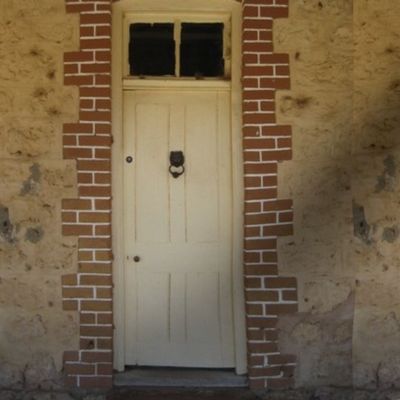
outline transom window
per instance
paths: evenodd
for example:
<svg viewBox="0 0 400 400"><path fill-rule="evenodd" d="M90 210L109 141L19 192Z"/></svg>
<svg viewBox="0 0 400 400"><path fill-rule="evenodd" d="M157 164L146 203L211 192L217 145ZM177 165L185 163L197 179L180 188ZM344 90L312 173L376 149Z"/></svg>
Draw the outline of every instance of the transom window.
<svg viewBox="0 0 400 400"><path fill-rule="evenodd" d="M150 21L144 17L138 20L128 21L128 61L127 76L139 78L153 77L205 79L209 78L226 79L230 78L230 52L229 40L230 34L229 21L221 19L217 20L194 20L190 18L170 21L166 18L160 21Z"/></svg>

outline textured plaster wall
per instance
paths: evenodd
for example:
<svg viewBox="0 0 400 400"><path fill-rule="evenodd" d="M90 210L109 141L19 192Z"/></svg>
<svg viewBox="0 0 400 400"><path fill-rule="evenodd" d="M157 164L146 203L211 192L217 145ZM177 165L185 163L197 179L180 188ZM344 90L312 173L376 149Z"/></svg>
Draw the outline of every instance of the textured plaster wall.
<svg viewBox="0 0 400 400"><path fill-rule="evenodd" d="M279 198L294 198L295 236L279 242L280 274L298 277L300 313L283 318L280 327L282 353L297 354L296 385L301 386L330 385L384 388L393 384L400 387L400 358L398 350L400 339L400 216L399 146L400 138L400 1L386 0L291 0L290 18L275 22L275 51L291 52L292 89L278 94L278 123L294 125L294 161L280 163ZM77 15L65 15L64 0L8 0L0 3L0 386L55 386L60 376L62 351L77 347L77 323L75 314L61 311L61 275L76 272L76 240L61 236L60 199L76 197L76 175L74 162L63 161L61 139L62 123L77 120L77 90L63 85L62 52L78 49Z"/></svg>
<svg viewBox="0 0 400 400"><path fill-rule="evenodd" d="M61 275L76 271L76 240L61 237L61 198L76 196L76 175L74 162L62 161L62 122L78 119L77 89L63 87L63 51L76 49L79 45L78 38L77 17L65 15L65 0L1 0L0 5L0 387L53 387L58 384L62 365L62 352L67 349L77 347L77 329L76 314L61 311Z"/></svg>
<svg viewBox="0 0 400 400"><path fill-rule="evenodd" d="M386 388L392 385L400 387L400 292L398 288L400 268L399 173L400 113L400 2L389 0L291 0L290 5L290 18L275 23L275 44L277 51L291 52L292 90L278 93L278 122L293 124L293 161L282 163L279 168L279 196L294 199L295 237L279 240L280 268L282 275L297 276L299 287L299 314L285 317L280 324L282 353L297 353L298 363L296 374L296 386L331 385L370 388Z"/></svg>

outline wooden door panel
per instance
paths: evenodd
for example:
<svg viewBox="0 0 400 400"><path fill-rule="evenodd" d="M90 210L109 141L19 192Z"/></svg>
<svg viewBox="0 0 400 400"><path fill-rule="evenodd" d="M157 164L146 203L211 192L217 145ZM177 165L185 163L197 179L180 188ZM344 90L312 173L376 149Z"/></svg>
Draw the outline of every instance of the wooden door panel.
<svg viewBox="0 0 400 400"><path fill-rule="evenodd" d="M168 154L169 144L170 110L169 105L147 104L138 104L135 109L136 131L142 133L135 136L135 194L135 203L131 206L136 210L135 238L138 243L149 243L170 242L169 195L169 177L165 170L165 160L161 155Z"/></svg>
<svg viewBox="0 0 400 400"><path fill-rule="evenodd" d="M133 262L130 256L126 262L126 303L126 336L127 360L131 363L142 365L196 367L234 367L232 300L231 241L232 222L230 132L229 93L198 92L138 91L125 93L125 127L124 134L127 152L134 155L134 165L127 165L125 172L126 191L125 196L125 245L128 256L140 255L140 262ZM168 172L170 151L183 151L186 159L184 176L174 179Z"/></svg>

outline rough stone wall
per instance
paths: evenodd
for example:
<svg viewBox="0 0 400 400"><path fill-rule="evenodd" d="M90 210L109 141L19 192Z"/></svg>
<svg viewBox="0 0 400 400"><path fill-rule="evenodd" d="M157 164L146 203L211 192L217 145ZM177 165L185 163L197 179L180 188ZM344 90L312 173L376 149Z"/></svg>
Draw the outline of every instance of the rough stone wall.
<svg viewBox="0 0 400 400"><path fill-rule="evenodd" d="M61 276L76 270L76 239L61 237L61 198L76 196L76 174L74 162L62 160L62 122L76 119L78 110L77 89L64 87L63 64L63 52L76 48L78 43L77 17L66 15L64 0L8 0L0 2L0 278L0 389L4 387L49 388L59 386L62 366L62 352L67 348L77 347L77 315L62 311L61 286Z"/></svg>
<svg viewBox="0 0 400 400"><path fill-rule="evenodd" d="M292 90L278 93L278 121L293 125L293 160L282 164L279 179L279 196L294 198L294 237L279 240L280 273L297 276L299 289L299 313L280 320L280 351L297 354L296 386L317 386L321 385L352 386L373 389L400 385L398 346L400 333L399 316L400 295L397 287L400 269L399 248L399 181L398 177L400 128L399 63L400 3L389 0L291 0L289 20L278 20L275 29L275 49L291 53Z"/></svg>

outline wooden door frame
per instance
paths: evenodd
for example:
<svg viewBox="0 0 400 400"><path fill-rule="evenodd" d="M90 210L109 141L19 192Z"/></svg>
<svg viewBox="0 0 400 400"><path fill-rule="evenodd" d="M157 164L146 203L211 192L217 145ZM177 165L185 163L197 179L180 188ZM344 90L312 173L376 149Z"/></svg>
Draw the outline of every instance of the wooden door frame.
<svg viewBox="0 0 400 400"><path fill-rule="evenodd" d="M112 237L114 262L113 276L114 284L114 322L115 326L114 341L114 368L122 372L125 367L125 308L124 275L125 253L123 235L124 214L123 183L124 163L123 134L123 45L124 27L123 18L125 13L132 12L144 12L157 14L170 11L193 14L193 9L200 13L214 12L229 13L232 17L232 67L231 88L232 132L233 216L232 266L235 350L236 372L241 375L247 371L246 331L243 268L243 206L244 202L242 136L242 100L241 77L241 4L234 0L171 0L167 2L162 0L121 0L113 4L112 27L112 132L114 141L112 151L112 190L113 202L112 209L113 233ZM196 81L196 86L206 87L212 85L211 81ZM174 81L169 81L166 85L174 87Z"/></svg>

